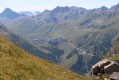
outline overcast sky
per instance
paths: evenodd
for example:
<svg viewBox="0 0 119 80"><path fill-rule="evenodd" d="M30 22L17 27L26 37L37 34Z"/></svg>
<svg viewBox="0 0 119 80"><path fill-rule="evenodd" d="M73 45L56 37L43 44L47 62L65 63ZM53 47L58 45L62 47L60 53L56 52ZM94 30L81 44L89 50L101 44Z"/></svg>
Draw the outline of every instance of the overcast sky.
<svg viewBox="0 0 119 80"><path fill-rule="evenodd" d="M15 11L19 12L20 11L42 11L46 9L49 9L50 10L56 7L57 6L74 6L81 7L89 9L96 8L98 8L102 6L105 6L109 8L113 5L118 4L119 2L119 0L0 0L0 12L4 10L6 8L10 8Z"/></svg>

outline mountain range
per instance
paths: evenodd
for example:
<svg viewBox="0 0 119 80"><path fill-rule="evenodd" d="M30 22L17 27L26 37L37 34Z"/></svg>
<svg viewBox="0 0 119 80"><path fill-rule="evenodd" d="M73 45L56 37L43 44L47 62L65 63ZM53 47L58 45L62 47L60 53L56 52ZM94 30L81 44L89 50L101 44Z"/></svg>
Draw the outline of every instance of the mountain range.
<svg viewBox="0 0 119 80"><path fill-rule="evenodd" d="M21 17L30 16L39 15L40 13L40 11L36 11L32 12L28 11L22 11L18 13L14 11L9 8L6 8L1 14L0 12L0 17L4 17L9 19L13 19Z"/></svg>
<svg viewBox="0 0 119 80"><path fill-rule="evenodd" d="M69 6L61 7L59 6L52 10L46 10L41 13L37 15L31 16L24 16L20 14L22 13L17 13L8 8L3 11L0 15L0 22L6 26L8 30L9 31L18 36L26 42L31 45L44 54L48 56L47 59L50 60L55 63L65 67L75 72L79 73L84 74L89 72L92 65L103 58L103 57L108 51L112 46L112 45L119 35L119 4L118 4L116 5L115 5L110 8L108 8L104 6L100 8L92 9L89 10L84 8L78 7L67 7ZM32 14L28 12L28 13L24 12L27 14ZM42 55L38 56L42 58ZM5 17L7 18L2 18Z"/></svg>

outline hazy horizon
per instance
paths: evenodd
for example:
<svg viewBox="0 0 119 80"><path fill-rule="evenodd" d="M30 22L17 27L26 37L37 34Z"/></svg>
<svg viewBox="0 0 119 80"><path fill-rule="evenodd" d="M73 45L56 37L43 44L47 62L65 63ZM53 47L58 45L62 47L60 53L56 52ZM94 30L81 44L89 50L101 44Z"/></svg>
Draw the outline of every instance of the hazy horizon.
<svg viewBox="0 0 119 80"><path fill-rule="evenodd" d="M10 1L6 0L0 0L0 12L2 12L5 8L9 8L17 12L24 11L39 11L41 12L45 10L46 9L51 10L58 6L65 7L63 6L67 6L72 7L70 6L82 7L88 9L99 8L103 6L106 6L107 8L111 8L110 7L119 3L118 0L112 0L114 1L108 0L109 1L101 0L95 0L97 1L93 0L84 0L86 1L82 0L78 0L80 1L74 0L75 1L69 0L56 0L58 1L54 0L40 1L28 0L24 0L26 1L22 0L18 1L14 0L8 0Z"/></svg>

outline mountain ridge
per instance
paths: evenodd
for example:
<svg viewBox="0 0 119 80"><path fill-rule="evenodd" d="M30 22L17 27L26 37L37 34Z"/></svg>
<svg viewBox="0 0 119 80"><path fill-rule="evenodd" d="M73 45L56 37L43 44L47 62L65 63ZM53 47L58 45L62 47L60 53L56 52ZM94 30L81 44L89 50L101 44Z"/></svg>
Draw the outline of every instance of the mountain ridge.
<svg viewBox="0 0 119 80"><path fill-rule="evenodd" d="M70 7L70 6L58 6L52 10L48 10L51 11L51 16L54 12L60 11L64 13L70 11L70 10L78 11L78 13L84 14L85 12L89 12L90 10L101 9L103 10L104 9L104 10L115 9L117 10L119 8L118 6L118 4L111 7L111 8L108 8L104 6L100 7L100 8L94 8L94 9L86 9L86 8L82 8L82 7L76 7L76 6L72 6ZM31 12L30 11L22 11L18 13L18 12L16 12L10 9L10 8L7 8L1 13L1 17L8 17L9 19L14 19L17 18L21 16L22 17L22 16L33 16L35 14L35 15L39 15L42 14L39 11ZM12 12L13 14L16 15L16 16L13 17L10 17L10 14L7 14L5 13L6 11L9 11ZM43 13L45 10L42 13ZM80 11L82 11L80 12ZM3 13L4 12L4 13ZM14 13L13 12L14 12ZM55 15L55 14L54 14ZM74 16L74 15L73 16Z"/></svg>
<svg viewBox="0 0 119 80"><path fill-rule="evenodd" d="M18 12L15 12L8 8L6 8L0 15L0 17L6 17L10 19L14 19L20 17L20 14L16 13Z"/></svg>

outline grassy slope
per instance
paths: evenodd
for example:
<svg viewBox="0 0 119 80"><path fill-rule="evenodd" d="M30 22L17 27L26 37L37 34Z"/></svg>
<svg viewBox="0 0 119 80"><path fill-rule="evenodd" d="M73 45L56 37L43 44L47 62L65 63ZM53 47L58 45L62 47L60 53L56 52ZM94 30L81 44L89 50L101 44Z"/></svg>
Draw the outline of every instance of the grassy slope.
<svg viewBox="0 0 119 80"><path fill-rule="evenodd" d="M2 37L0 37L0 80L87 80L85 79L81 76L75 74L67 70L49 62L40 58L38 58L27 53L23 50L19 48L15 45L13 44L9 41Z"/></svg>
<svg viewBox="0 0 119 80"><path fill-rule="evenodd" d="M108 53L105 57L106 58L107 58L111 60L119 61L119 40L117 41L116 42L112 48L110 49L114 51L112 51L113 53L112 57L111 55L110 57Z"/></svg>

